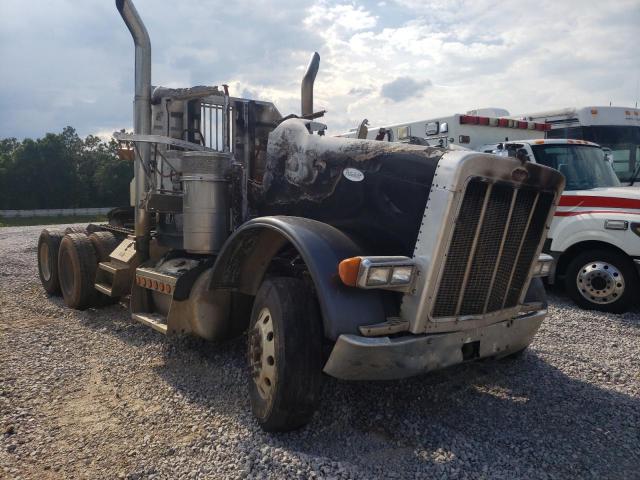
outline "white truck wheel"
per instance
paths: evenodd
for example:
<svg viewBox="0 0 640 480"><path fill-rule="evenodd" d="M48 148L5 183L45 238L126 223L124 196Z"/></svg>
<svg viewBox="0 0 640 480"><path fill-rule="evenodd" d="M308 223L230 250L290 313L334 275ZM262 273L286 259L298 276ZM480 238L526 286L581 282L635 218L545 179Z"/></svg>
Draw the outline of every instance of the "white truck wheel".
<svg viewBox="0 0 640 480"><path fill-rule="evenodd" d="M565 287L567 292L580 307L587 309L594 309L616 313L626 312L634 302L634 293L638 287L638 276L630 259L624 255L617 252L601 249L603 250L590 250L577 255L568 265L565 276Z"/></svg>

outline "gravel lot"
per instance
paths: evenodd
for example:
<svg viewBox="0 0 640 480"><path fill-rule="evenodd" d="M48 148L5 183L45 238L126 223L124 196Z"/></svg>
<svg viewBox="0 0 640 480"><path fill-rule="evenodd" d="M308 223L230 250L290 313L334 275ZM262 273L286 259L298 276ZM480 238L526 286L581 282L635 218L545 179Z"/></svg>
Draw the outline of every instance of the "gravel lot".
<svg viewBox="0 0 640 480"><path fill-rule="evenodd" d="M550 314L530 349L518 360L476 362L406 381L351 383L327 379L322 406L310 425L301 431L282 435L264 434L252 420L246 390L244 338L220 345L192 342L178 349L168 347L163 336L130 320L122 304L78 313L64 307L60 298L47 298L38 281L35 248L41 227L0 228L0 478L510 478L640 478L640 312L612 315L579 311L564 296L552 295Z"/></svg>

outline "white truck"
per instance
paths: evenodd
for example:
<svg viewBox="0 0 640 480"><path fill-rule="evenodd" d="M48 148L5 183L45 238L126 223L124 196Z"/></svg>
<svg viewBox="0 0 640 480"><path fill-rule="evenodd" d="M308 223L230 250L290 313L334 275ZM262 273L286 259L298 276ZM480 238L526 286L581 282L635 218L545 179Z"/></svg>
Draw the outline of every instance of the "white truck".
<svg viewBox="0 0 640 480"><path fill-rule="evenodd" d="M609 162L605 161L603 151L599 145L587 141L562 139L539 139L510 141L480 147L479 151L529 160L557 169L565 176L566 186L550 228L543 251L554 257L555 261L548 279L550 283L559 280L563 280L567 292L579 306L613 312L622 312L628 309L638 296L640 265L640 190L630 187L622 187Z"/></svg>
<svg viewBox="0 0 640 480"><path fill-rule="evenodd" d="M640 172L640 109L629 107L599 106L588 106L584 107L571 107L519 115L513 119L531 122L543 122L551 127L546 131L546 138L566 138L586 140L594 142L611 152L612 162L615 171L623 185L637 184L637 178Z"/></svg>

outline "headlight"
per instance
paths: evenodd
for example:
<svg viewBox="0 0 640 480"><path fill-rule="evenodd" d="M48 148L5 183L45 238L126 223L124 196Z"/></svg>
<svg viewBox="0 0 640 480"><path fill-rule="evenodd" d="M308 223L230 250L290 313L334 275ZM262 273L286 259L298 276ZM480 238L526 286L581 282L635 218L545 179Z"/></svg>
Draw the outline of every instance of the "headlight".
<svg viewBox="0 0 640 480"><path fill-rule="evenodd" d="M389 257L375 256L363 256L361 257L353 257L342 260L338 267L338 273L342 283L348 286L356 287L365 289L370 288L387 289L397 291L408 291L411 287L415 270L415 266L412 259L402 256L393 256Z"/></svg>
<svg viewBox="0 0 640 480"><path fill-rule="evenodd" d="M389 282L389 275L392 269L388 267L373 267L369 269L368 277L366 282L367 286L375 286L384 285Z"/></svg>
<svg viewBox="0 0 640 480"><path fill-rule="evenodd" d="M402 266L393 268L390 284L395 285L405 285L410 283L412 276L413 270L413 266Z"/></svg>

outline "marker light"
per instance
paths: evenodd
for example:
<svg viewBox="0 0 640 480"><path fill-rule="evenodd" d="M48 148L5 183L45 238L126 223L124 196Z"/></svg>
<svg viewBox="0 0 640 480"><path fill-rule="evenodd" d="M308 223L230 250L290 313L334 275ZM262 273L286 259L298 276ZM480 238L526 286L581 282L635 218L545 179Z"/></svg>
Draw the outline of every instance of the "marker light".
<svg viewBox="0 0 640 480"><path fill-rule="evenodd" d="M354 287L357 286L358 275L361 263L361 257L352 257L341 261L338 268L339 274L341 280L345 285Z"/></svg>
<svg viewBox="0 0 640 480"><path fill-rule="evenodd" d="M612 230L627 230L629 225L629 222L624 220L614 219L606 219L604 225L605 229Z"/></svg>

